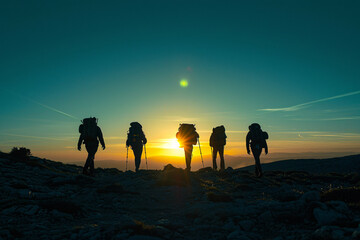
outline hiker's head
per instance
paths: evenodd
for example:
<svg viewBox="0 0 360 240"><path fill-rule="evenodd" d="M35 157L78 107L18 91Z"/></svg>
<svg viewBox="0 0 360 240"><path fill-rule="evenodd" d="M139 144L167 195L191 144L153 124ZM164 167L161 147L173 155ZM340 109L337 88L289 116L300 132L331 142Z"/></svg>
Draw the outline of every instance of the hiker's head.
<svg viewBox="0 0 360 240"><path fill-rule="evenodd" d="M261 129L260 125L257 123L253 123L249 126L249 130L252 131L253 131Z"/></svg>
<svg viewBox="0 0 360 240"><path fill-rule="evenodd" d="M142 129L142 125L138 122L131 122L130 125L133 129L134 128Z"/></svg>
<svg viewBox="0 0 360 240"><path fill-rule="evenodd" d="M179 124L179 131L194 131L196 130L195 125L196 124L192 124L183 123Z"/></svg>
<svg viewBox="0 0 360 240"><path fill-rule="evenodd" d="M88 118L84 118L82 121L82 123L86 125L89 124L97 124L98 120L98 119L94 117L90 117Z"/></svg>
<svg viewBox="0 0 360 240"><path fill-rule="evenodd" d="M213 128L213 133L225 133L225 128L222 124L221 126L216 126L218 127Z"/></svg>
<svg viewBox="0 0 360 240"><path fill-rule="evenodd" d="M176 138L177 138L181 146L184 145L192 145L196 144L198 136L197 132L196 134L196 129L194 124L180 124L178 133L176 134Z"/></svg>
<svg viewBox="0 0 360 240"><path fill-rule="evenodd" d="M90 128L88 127L96 128L97 124L97 119L94 117L91 117L87 118L83 118L85 119L81 120L82 124L80 124L79 129L79 133L84 133L85 128Z"/></svg>

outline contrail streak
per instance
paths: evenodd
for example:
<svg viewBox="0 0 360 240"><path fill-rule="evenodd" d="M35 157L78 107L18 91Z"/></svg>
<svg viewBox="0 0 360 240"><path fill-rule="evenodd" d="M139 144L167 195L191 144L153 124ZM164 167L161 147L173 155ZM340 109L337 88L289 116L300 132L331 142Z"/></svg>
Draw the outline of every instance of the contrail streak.
<svg viewBox="0 0 360 240"><path fill-rule="evenodd" d="M57 109L41 103L34 100L28 97L23 96L15 93L6 89L2 89L9 93L18 97L29 101L43 107L47 109L61 114L65 116L69 117L73 119L79 120L80 119L76 117L66 113Z"/></svg>
<svg viewBox="0 0 360 240"><path fill-rule="evenodd" d="M305 103L300 104L288 107L280 108L273 108L263 109L259 109L259 111L274 111L272 112L279 111L286 111L284 112L291 111L296 111L300 109L304 108L312 104L316 103L323 102L331 100L345 97L355 95L360 94L360 91L354 91L356 92L352 92L344 94L326 98L321 99L312 101Z"/></svg>
<svg viewBox="0 0 360 240"><path fill-rule="evenodd" d="M43 107L53 111L64 115L77 120L79 119L77 118L76 117L66 113L54 108L44 104L38 102L30 99L28 100L33 101L31 102L35 103Z"/></svg>

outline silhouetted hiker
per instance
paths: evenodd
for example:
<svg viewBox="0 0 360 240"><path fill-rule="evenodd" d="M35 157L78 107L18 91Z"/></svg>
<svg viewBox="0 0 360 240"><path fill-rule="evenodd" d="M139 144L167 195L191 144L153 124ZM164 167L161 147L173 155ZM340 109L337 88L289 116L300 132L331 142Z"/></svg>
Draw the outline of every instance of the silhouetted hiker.
<svg viewBox="0 0 360 240"><path fill-rule="evenodd" d="M191 166L191 161L193 146L197 143L199 136L197 132L194 124L180 124L176 137L177 138L179 143L180 143L180 147L184 148L186 164L186 170L190 172Z"/></svg>
<svg viewBox="0 0 360 240"><path fill-rule="evenodd" d="M93 118L86 118L82 120L82 124L79 127L79 131L80 135L78 143L78 150L81 151L81 144L84 143L87 151L88 152L88 156L85 164L83 168L83 174L89 174L88 172L88 168L90 168L90 175L94 176L94 159L98 148L99 142L99 140L101 144L104 151L105 147L105 144L102 133L101 129L97 125L97 120L94 116Z"/></svg>
<svg viewBox="0 0 360 240"><path fill-rule="evenodd" d="M247 153L250 154L250 150L249 145L251 146L251 150L255 159L255 175L259 177L261 177L263 173L262 174L262 170L260 162L260 157L262 150L262 148L265 148L265 154L268 154L268 147L266 141L267 138L268 140L268 136L267 132L263 132L261 129L260 125L258 123L254 123L249 126L249 131L246 137L246 143Z"/></svg>
<svg viewBox="0 0 360 240"><path fill-rule="evenodd" d="M223 125L213 128L213 131L210 138L210 145L213 149L212 150L213 170L217 170L217 165L216 160L217 154L219 151L220 159L221 159L220 164L220 170L225 170L224 155L224 147L226 144L226 139L227 137L225 133L225 127Z"/></svg>
<svg viewBox="0 0 360 240"><path fill-rule="evenodd" d="M130 124L131 128L130 126L128 133L126 144L127 147L131 146L132 149L134 153L135 159L135 171L137 172L139 168L141 161L141 157L143 149L143 145L147 144L147 140L142 130L142 126L137 122L133 122L131 123Z"/></svg>

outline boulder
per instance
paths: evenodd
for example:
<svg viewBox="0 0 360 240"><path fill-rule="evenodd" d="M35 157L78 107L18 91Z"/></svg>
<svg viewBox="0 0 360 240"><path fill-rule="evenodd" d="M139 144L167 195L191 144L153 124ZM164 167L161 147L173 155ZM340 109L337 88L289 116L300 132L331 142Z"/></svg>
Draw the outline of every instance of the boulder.
<svg viewBox="0 0 360 240"><path fill-rule="evenodd" d="M210 172L215 171L210 167L205 167L200 169L196 172L202 173L200 172Z"/></svg>
<svg viewBox="0 0 360 240"><path fill-rule="evenodd" d="M238 223L240 225L241 229L243 229L245 231L249 231L253 228L255 224L254 221L248 220L243 220Z"/></svg>
<svg viewBox="0 0 360 240"><path fill-rule="evenodd" d="M97 188L96 192L99 193L103 194L104 193L113 193L120 194L125 193L125 192L121 184L117 183L115 183L107 185Z"/></svg>
<svg viewBox="0 0 360 240"><path fill-rule="evenodd" d="M233 201L232 197L229 194L217 192L208 192L207 195L209 201L216 202L229 202Z"/></svg>
<svg viewBox="0 0 360 240"><path fill-rule="evenodd" d="M28 189L18 189L17 192L18 197L20 198L27 199L32 198L32 191Z"/></svg>
<svg viewBox="0 0 360 240"><path fill-rule="evenodd" d="M173 186L171 185L180 186L185 186L189 184L190 180L188 172L180 168L176 168L171 165L172 164L169 164L164 167L164 169L161 173L157 182L157 185L162 186Z"/></svg>
<svg viewBox="0 0 360 240"><path fill-rule="evenodd" d="M37 205L30 205L27 209L27 211L23 212L27 215L34 215L39 211L40 207Z"/></svg>
<svg viewBox="0 0 360 240"><path fill-rule="evenodd" d="M300 198L300 193L293 191L291 187L288 185L286 184L281 187L280 187L278 191L272 194L274 198L278 200L279 201L283 202L294 201Z"/></svg>
<svg viewBox="0 0 360 240"><path fill-rule="evenodd" d="M322 227L316 230L312 235L313 239L326 240L344 240L345 238L345 233L341 228L334 226L322 226Z"/></svg>
<svg viewBox="0 0 360 240"><path fill-rule="evenodd" d="M350 211L345 203L340 201L334 201L330 202L324 207L315 208L313 211L314 217L319 225L321 226L328 225L338 225L348 221L351 220L351 211Z"/></svg>
<svg viewBox="0 0 360 240"><path fill-rule="evenodd" d="M227 236L227 240L250 240L250 238L246 236L245 232L241 230L237 230L232 232Z"/></svg>
<svg viewBox="0 0 360 240"><path fill-rule="evenodd" d="M18 212L18 208L20 207L17 206L13 206L5 209L1 212L3 216L4 215L10 215L14 214Z"/></svg>
<svg viewBox="0 0 360 240"><path fill-rule="evenodd" d="M57 212L61 212L66 214L70 214L74 216L77 216L82 214L82 209L79 205L74 202L67 200L58 199L54 199L54 200L43 201L39 204L43 209L47 209L48 211L57 210Z"/></svg>
<svg viewBox="0 0 360 240"><path fill-rule="evenodd" d="M270 211L267 211L263 213L258 217L258 221L262 224L268 224L273 222L274 220L272 215Z"/></svg>
<svg viewBox="0 0 360 240"><path fill-rule="evenodd" d="M160 238L152 236L140 235L134 235L136 236L132 236L127 239L128 240L163 240Z"/></svg>
<svg viewBox="0 0 360 240"><path fill-rule="evenodd" d="M305 193L301 196L300 200L305 202L306 203L317 201L320 201L320 196L319 192L315 191L310 191Z"/></svg>
<svg viewBox="0 0 360 240"><path fill-rule="evenodd" d="M52 215L54 219L59 220L63 219L64 220L73 220L73 216L69 214L62 212L59 211L55 209L51 211L51 215Z"/></svg>
<svg viewBox="0 0 360 240"><path fill-rule="evenodd" d="M230 220L227 221L222 227L223 229L228 231L230 232L234 231L239 227L235 226L234 222L230 219Z"/></svg>
<svg viewBox="0 0 360 240"><path fill-rule="evenodd" d="M360 240L360 223L359 226L352 234L352 238L355 240Z"/></svg>

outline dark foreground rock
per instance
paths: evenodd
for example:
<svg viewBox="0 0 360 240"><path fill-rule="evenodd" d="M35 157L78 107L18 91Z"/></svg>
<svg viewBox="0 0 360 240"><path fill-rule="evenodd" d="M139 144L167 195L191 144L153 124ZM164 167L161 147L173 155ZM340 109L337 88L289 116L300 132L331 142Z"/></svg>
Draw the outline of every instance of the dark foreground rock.
<svg viewBox="0 0 360 240"><path fill-rule="evenodd" d="M359 172L343 174L337 173L314 174L294 171L289 172L275 171L267 171L262 178L256 178L252 173L238 169L228 169L222 172L217 172L207 169L188 173L182 169L167 166L161 171L122 172L116 169L96 169L94 177L81 175L81 167L35 158L24 160L9 159L3 154L0 160L0 239L145 239L151 240L162 239L302 239L360 239L360 191Z"/></svg>

